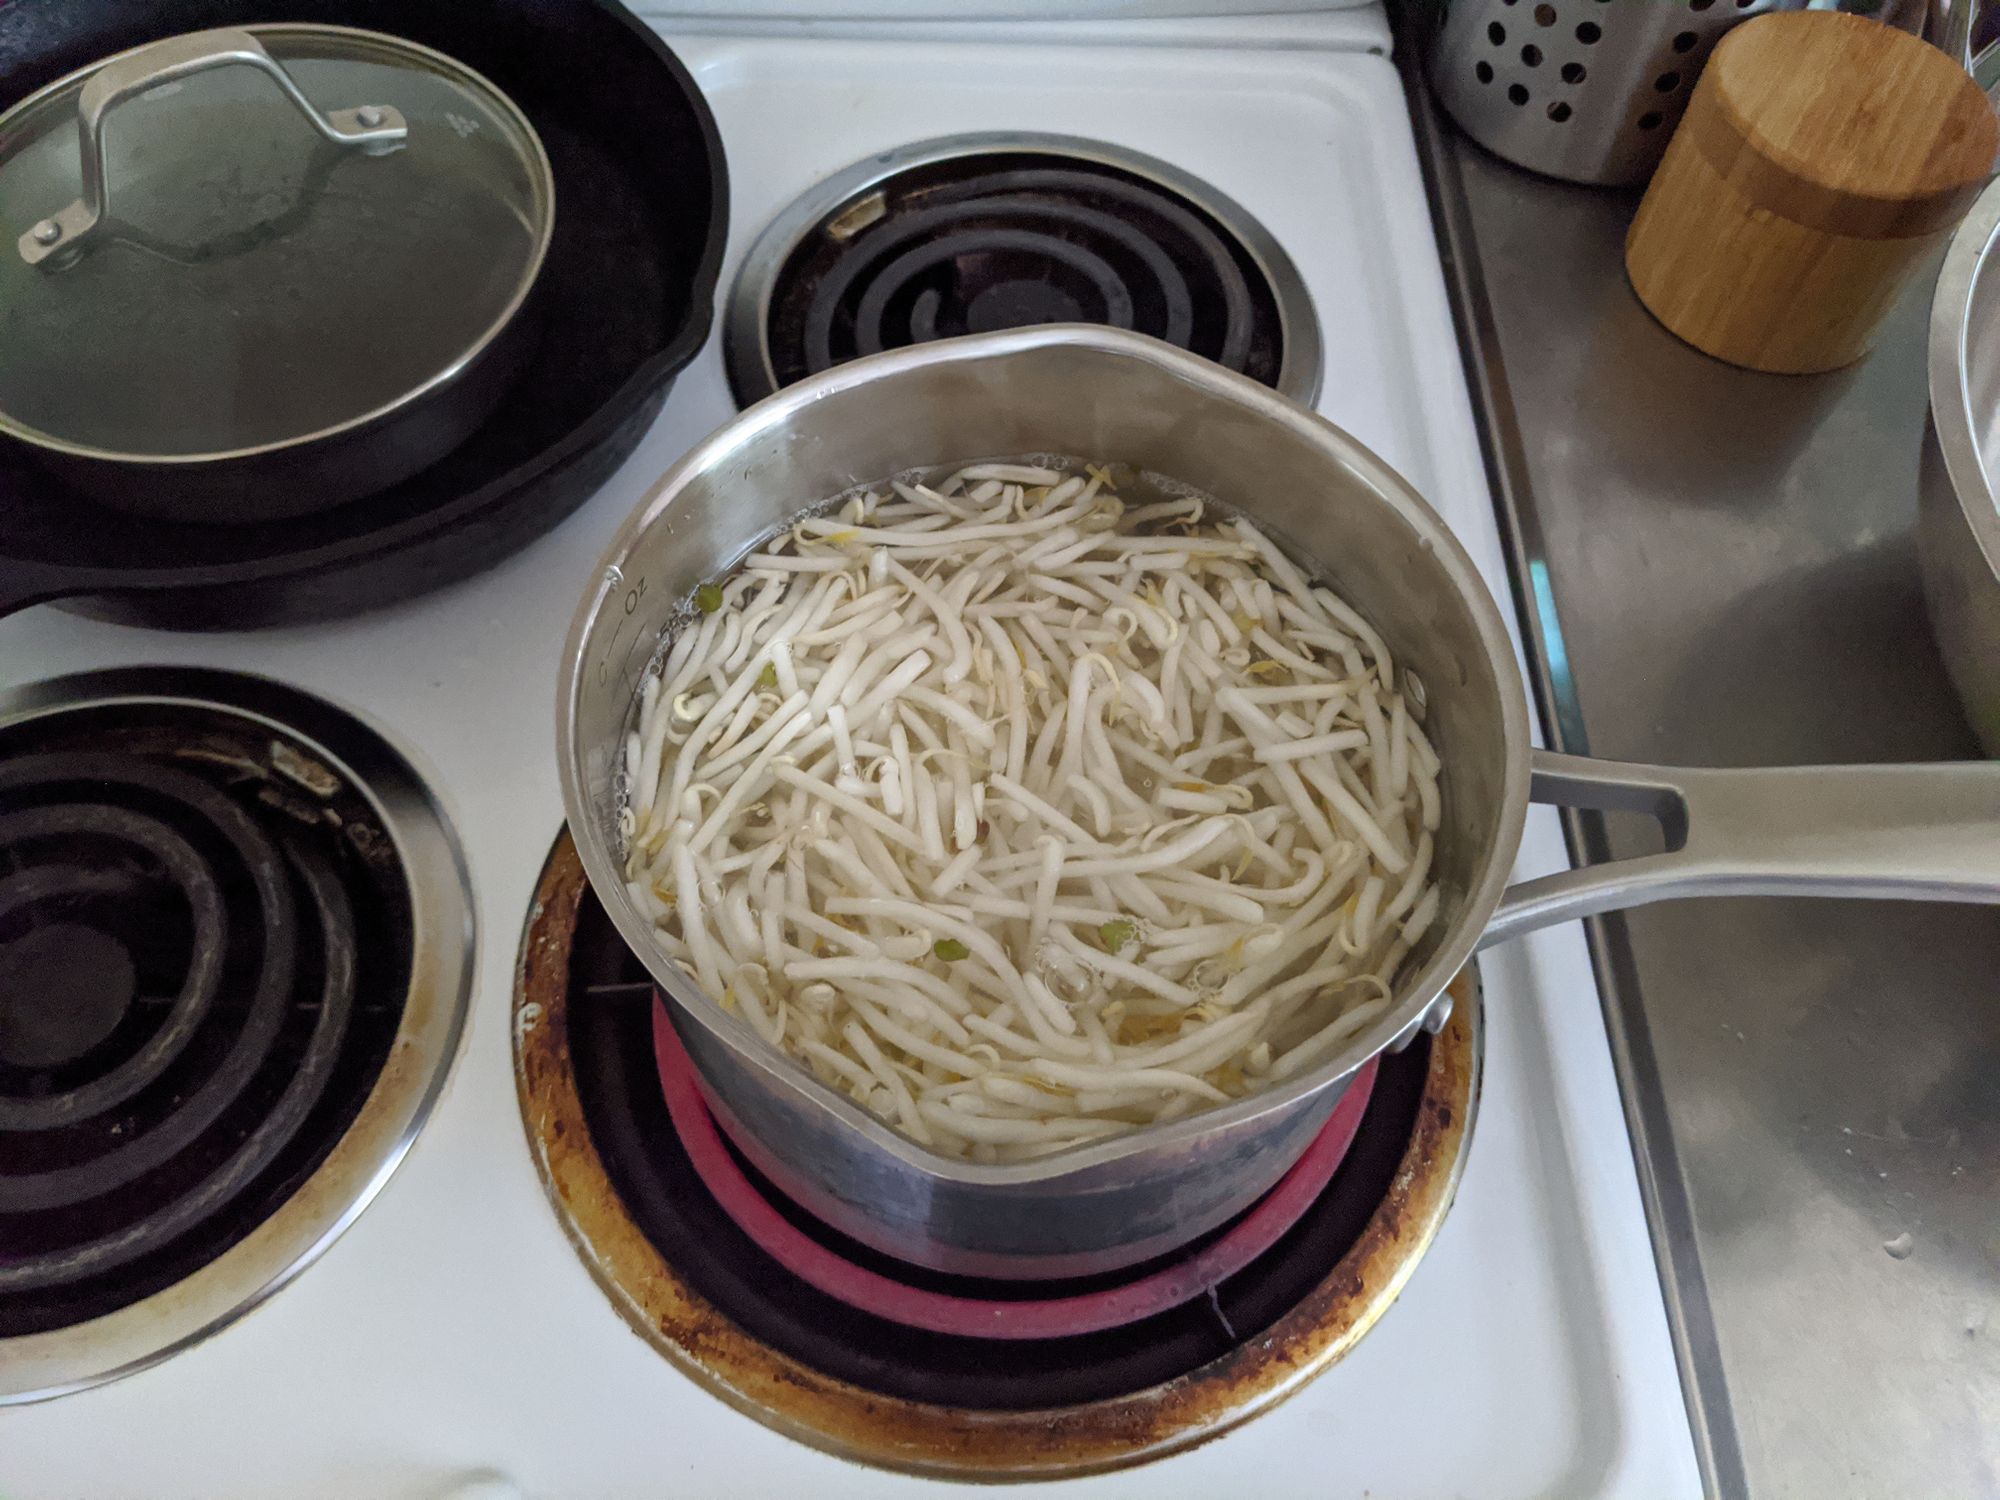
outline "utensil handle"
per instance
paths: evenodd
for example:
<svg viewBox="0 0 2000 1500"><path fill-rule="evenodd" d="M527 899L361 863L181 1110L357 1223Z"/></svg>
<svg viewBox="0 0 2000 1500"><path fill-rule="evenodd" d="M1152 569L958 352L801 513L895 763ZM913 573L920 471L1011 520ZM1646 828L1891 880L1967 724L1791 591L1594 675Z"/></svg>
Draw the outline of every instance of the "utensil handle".
<svg viewBox="0 0 2000 1500"><path fill-rule="evenodd" d="M287 71L247 29L221 28L175 36L135 50L99 68L79 92L78 113L81 196L74 203L27 229L16 242L23 260L34 266L60 251L69 253L110 211L104 142L105 119L118 104L161 85L222 66L251 65L268 76L324 138L334 145L380 151L404 140L409 132L401 113L389 105L366 105L323 113L308 100Z"/></svg>
<svg viewBox="0 0 2000 1500"><path fill-rule="evenodd" d="M1527 881L1507 889L1481 940L1482 947L1561 921L1681 897L1727 895L1807 895L2000 903L2000 761L1757 769L1683 769L1620 763L1535 751L1530 795L1537 802L1600 810L1642 812L1659 820L1668 846L1664 852L1590 866Z"/></svg>

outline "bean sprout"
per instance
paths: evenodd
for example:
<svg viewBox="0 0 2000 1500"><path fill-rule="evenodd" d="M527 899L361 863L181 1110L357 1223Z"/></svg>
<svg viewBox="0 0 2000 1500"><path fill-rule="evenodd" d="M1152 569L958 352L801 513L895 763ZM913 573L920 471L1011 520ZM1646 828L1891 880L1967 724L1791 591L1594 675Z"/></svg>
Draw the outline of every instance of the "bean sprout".
<svg viewBox="0 0 2000 1500"><path fill-rule="evenodd" d="M697 984L772 1046L928 1149L985 1163L1036 1158L1240 1099L1327 1059L1388 1006L1402 965L1436 919L1440 763L1372 625L1244 519L1203 519L1209 502L1180 495L1128 506L1117 490L1147 487L1112 467L977 463L934 485L905 481L853 495L782 530L711 586L646 679L622 751L627 889Z"/></svg>

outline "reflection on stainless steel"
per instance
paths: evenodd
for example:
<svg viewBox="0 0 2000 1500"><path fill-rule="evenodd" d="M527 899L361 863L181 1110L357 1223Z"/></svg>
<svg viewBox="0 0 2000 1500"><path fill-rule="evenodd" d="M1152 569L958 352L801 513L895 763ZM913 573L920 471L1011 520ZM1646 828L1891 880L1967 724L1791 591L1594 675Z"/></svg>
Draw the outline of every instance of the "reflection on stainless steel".
<svg viewBox="0 0 2000 1500"><path fill-rule="evenodd" d="M319 1256L365 1208L403 1159L441 1090L464 1027L472 969L473 922L467 872L454 835L417 771L375 731L326 702L265 679L234 673L155 667L85 673L0 693L0 730L76 711L138 704L183 706L246 722L273 736L274 772L303 786L343 786L360 795L392 844L408 894L410 930L409 981L394 1041L357 1115L310 1176L237 1243L166 1289L86 1321L0 1341L0 1405L55 1396L130 1374L208 1336L263 1301Z"/></svg>
<svg viewBox="0 0 2000 1500"><path fill-rule="evenodd" d="M1735 900L1678 904L1593 923L1592 937L1702 1459L1718 1494L1994 1496L2000 1486L2000 1069L2000 916L1970 907ZM1516 540L1517 577L1552 735L1562 747L1664 761L1749 764L1963 758L1977 753L1926 628L1912 539L1925 404L1923 292L1905 299L1870 360L1850 371L1806 379L1761 376L1713 363L1655 326L1623 282L1620 249L1634 199L1536 181L1461 141L1418 104L1498 497ZM1659 835L1591 814L1571 820L1579 856L1593 860L1657 850Z"/></svg>

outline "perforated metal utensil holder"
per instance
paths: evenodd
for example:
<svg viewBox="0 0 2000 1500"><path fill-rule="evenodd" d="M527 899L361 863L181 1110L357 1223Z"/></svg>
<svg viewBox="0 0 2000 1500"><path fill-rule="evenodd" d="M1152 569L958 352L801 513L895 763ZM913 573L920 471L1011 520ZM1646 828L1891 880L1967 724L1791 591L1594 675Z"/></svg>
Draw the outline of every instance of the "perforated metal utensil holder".
<svg viewBox="0 0 2000 1500"><path fill-rule="evenodd" d="M1711 49L1729 28L1765 11L1803 8L1804 0L1449 0L1433 40L1428 72L1443 106L1470 136L1503 158L1537 172L1581 183L1615 185L1643 182L1659 162Z"/></svg>

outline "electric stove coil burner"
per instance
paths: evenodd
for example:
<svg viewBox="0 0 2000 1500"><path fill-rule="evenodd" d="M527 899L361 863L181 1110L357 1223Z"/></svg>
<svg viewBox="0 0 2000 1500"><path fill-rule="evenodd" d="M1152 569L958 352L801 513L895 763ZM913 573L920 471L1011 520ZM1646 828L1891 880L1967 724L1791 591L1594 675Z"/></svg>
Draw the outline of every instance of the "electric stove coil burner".
<svg viewBox="0 0 2000 1500"><path fill-rule="evenodd" d="M465 930L463 891L435 878L458 867L441 827L408 816L409 772L375 736L328 706L261 681L217 674L140 671L67 679L0 698L0 1398L51 1394L140 1364L248 1305L304 1262L379 1183L380 1161L353 1178L347 1197L322 1172L369 1108L406 1109L378 1087L400 1042L442 1061L459 1022L464 953L448 956L418 925L432 917ZM309 1180L325 1190L290 1215L301 1238L288 1247L274 1223ZM355 764L383 768L394 815ZM170 1286L176 1293L169 1312L143 1305Z"/></svg>
<svg viewBox="0 0 2000 1500"><path fill-rule="evenodd" d="M655 994L651 1016L654 1054L672 1129L704 1187L732 1222L793 1276L858 1310L909 1327L979 1339L1064 1338L1121 1327L1210 1294L1277 1244L1324 1192L1353 1142L1372 1094L1378 1063L1371 1059L1356 1075L1328 1121L1297 1163L1265 1197L1231 1223L1162 1259L1159 1268L1096 1278L1092 1290L1050 1297L1041 1284L1033 1297L955 1295L915 1284L910 1266L873 1271L828 1243L845 1240L822 1223L799 1228L797 1210L764 1190L728 1144L701 1096L698 1075L673 1026L664 1000Z"/></svg>
<svg viewBox="0 0 2000 1500"><path fill-rule="evenodd" d="M1141 1318L1066 1334L992 1339L909 1325L832 1295L773 1256L719 1202L695 1160L703 1143L676 1130L655 1054L653 986L588 890L573 842L564 834L544 870L522 945L514 1014L515 1058L522 1117L551 1202L584 1263L634 1330L709 1390L777 1430L842 1456L906 1471L985 1479L1050 1477L1110 1469L1165 1455L1218 1434L1284 1398L1342 1357L1393 1301L1436 1231L1455 1189L1477 1097L1479 1027L1476 981L1462 976L1453 1017L1442 1033L1380 1060L1367 1106L1336 1174L1268 1249L1227 1278ZM728 1165L795 1234L864 1275L900 1282L929 1303L1035 1304L1100 1297L1200 1257L1231 1225L1161 1260L1106 1276L1038 1284L976 1280L906 1266L843 1237L801 1211L731 1151Z"/></svg>
<svg viewBox="0 0 2000 1500"><path fill-rule="evenodd" d="M87 752L29 755L0 765L0 809L0 848L0 954L0 1129L16 1137L46 1131L47 1139L13 1141L7 1155L82 1158L54 1169L0 1175L0 1216L72 1208L117 1192L185 1156L227 1111L250 1104L254 1076L270 1062L289 1009L309 1006L311 1021L277 1100L230 1135L241 1140L213 1166L178 1167L171 1186L136 1196L125 1223L101 1235L83 1227L101 1214L79 1215L66 1232L46 1217L38 1226L56 1245L0 1263L0 1293L80 1283L156 1250L226 1205L288 1145L328 1082L347 1030L354 994L356 938L354 908L324 855L281 825L268 830L202 778L154 762ZM237 998L230 1041L155 1105L137 1100L184 1057L226 982ZM136 947L168 984L142 995ZM146 1039L124 1057L108 1044L119 1033ZM104 1136L106 1112L130 1105L114 1135ZM396 960L384 978L400 994L406 963ZM144 1013L165 1006L155 1027Z"/></svg>
<svg viewBox="0 0 2000 1500"><path fill-rule="evenodd" d="M747 255L729 310L725 349L733 388L741 404L855 357L950 336L1054 322L1090 322L1148 333L1242 372L1309 404L1319 388L1319 343L1311 303L1288 257L1247 213L1211 188L1159 161L1098 143L1061 136L965 136L921 144L856 165L820 186L769 226Z"/></svg>

